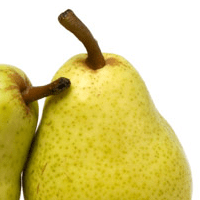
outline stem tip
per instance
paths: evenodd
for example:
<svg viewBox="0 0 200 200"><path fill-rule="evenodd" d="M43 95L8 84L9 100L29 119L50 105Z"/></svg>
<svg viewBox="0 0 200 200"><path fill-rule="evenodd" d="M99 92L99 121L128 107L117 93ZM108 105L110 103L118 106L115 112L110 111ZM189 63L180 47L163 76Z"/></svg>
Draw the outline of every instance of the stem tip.
<svg viewBox="0 0 200 200"><path fill-rule="evenodd" d="M69 87L70 87L71 83L69 79L62 77L60 77L60 78L53 82L52 82L50 90L51 90L52 94L52 95L56 95L61 93L63 91Z"/></svg>

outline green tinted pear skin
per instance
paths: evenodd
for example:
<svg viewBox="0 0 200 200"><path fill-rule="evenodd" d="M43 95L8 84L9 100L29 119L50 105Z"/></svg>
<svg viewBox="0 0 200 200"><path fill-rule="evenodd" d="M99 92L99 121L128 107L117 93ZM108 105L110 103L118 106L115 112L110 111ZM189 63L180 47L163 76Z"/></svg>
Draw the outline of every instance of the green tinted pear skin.
<svg viewBox="0 0 200 200"><path fill-rule="evenodd" d="M21 173L25 164L32 139L34 135L37 123L38 117L38 105L37 100L47 95L53 94L55 89L59 86L59 91L64 83L60 84L60 79L48 85L44 86L36 87L32 87L30 81L22 70L13 66L7 65L0 65L0 200L19 200L21 188Z"/></svg>
<svg viewBox="0 0 200 200"><path fill-rule="evenodd" d="M53 80L60 76L69 77L72 84L69 90L61 95L46 98L42 120L33 143L23 178L24 194L26 200L121 200L190 200L192 191L191 171L184 151L176 135L165 119L160 115L151 98L144 82L139 74L133 66L121 56L107 53L102 54L104 66L92 63L89 58L89 54L80 54L73 57L64 64L56 73ZM64 14L70 23L75 21L73 12L69 10ZM72 31L76 36L76 31Z"/></svg>
<svg viewBox="0 0 200 200"><path fill-rule="evenodd" d="M31 141L35 132L38 116L38 106L37 102L33 102L27 106L22 97L20 89L25 89L26 86L31 86L30 82L24 73L19 69L15 67L6 65L0 65L0 200L18 200L20 195L21 181L21 173L28 153Z"/></svg>

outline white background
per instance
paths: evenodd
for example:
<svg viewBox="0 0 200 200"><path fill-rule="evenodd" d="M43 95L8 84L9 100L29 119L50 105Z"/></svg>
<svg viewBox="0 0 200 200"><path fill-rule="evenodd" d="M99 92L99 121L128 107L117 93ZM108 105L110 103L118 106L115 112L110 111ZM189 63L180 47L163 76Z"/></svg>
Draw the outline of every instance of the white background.
<svg viewBox="0 0 200 200"><path fill-rule="evenodd" d="M23 70L28 76L34 85L43 85L48 83L61 65L72 56L79 53L85 52L83 45L70 33L61 26L57 20L58 15L66 9L71 8L82 20L90 29L94 36L98 41L103 52L107 52L119 54L123 56L132 63L142 76L157 107L160 112L168 121L175 131L184 148L191 167L193 178L193 200L200 200L200 158L199 154L200 150L200 94L200 71L200 2L197 0L170 0L166 1L160 0L121 1L103 0L99 1L79 0L58 0L54 1L46 0L37 0L31 1L23 0L0 0L0 63L15 65ZM40 100L40 117L44 100Z"/></svg>

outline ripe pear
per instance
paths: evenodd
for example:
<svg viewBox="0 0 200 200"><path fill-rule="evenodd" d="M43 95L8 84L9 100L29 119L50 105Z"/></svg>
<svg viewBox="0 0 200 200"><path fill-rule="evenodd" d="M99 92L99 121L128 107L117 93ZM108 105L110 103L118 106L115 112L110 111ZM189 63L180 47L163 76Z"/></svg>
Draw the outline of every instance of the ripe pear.
<svg viewBox="0 0 200 200"><path fill-rule="evenodd" d="M87 28L75 15L71 10L67 10L59 16L60 23L74 34L85 46L88 53L76 55L66 62L56 73L53 80L60 76L69 77L72 83L68 92L57 97L48 97L45 103L42 120L36 135L23 176L24 195L26 200L98 200L191 200L191 171L185 153L176 135L168 123L160 114L154 105L146 86L140 75L132 65L121 56L108 53L101 53L97 43Z"/></svg>
<svg viewBox="0 0 200 200"><path fill-rule="evenodd" d="M38 117L38 104L36 100L43 97L47 95L53 94L52 90L59 86L59 90L61 85L62 84L54 83L46 86L36 87L32 87L29 80L23 71L13 66L5 65L0 65L0 200L18 200L20 196L21 186L21 173L23 169L28 153L32 139L34 135L37 123Z"/></svg>

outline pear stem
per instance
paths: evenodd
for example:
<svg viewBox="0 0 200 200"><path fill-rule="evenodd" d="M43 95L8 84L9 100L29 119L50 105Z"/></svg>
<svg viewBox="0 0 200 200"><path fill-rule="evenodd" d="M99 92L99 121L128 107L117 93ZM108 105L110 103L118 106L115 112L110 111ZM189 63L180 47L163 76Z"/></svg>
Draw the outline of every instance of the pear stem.
<svg viewBox="0 0 200 200"><path fill-rule="evenodd" d="M24 90L22 92L22 96L26 104L28 104L32 102L40 99L51 95L55 95L59 94L70 86L70 84L71 84L69 79L61 77L49 84L44 86L33 87L33 86L28 87Z"/></svg>
<svg viewBox="0 0 200 200"><path fill-rule="evenodd" d="M82 42L86 49L88 54L88 58L87 58L86 62L90 68L91 68L94 70L102 68L105 64L105 61L97 42L89 30L83 23L74 13L72 10L69 9L59 15L58 19L61 24L62 25L68 30L71 32Z"/></svg>

